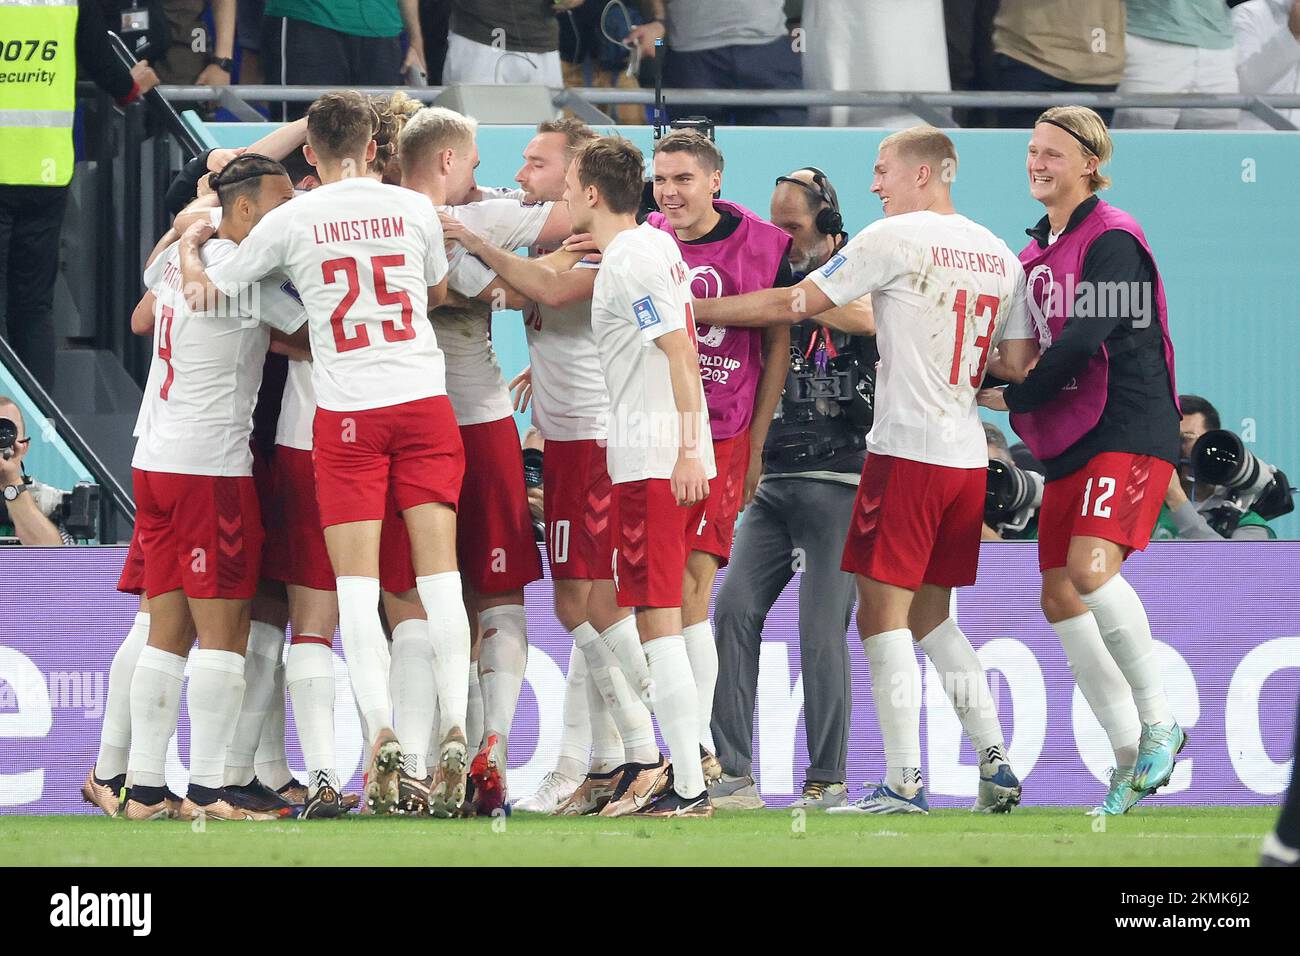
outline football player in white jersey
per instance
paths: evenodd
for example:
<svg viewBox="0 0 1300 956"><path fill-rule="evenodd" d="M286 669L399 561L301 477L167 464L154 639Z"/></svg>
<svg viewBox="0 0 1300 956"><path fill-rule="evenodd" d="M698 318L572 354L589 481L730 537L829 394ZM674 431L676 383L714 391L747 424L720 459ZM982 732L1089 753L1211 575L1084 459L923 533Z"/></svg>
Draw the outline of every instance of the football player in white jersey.
<svg viewBox="0 0 1300 956"><path fill-rule="evenodd" d="M314 463L319 509L337 585L341 634L351 677L368 735L367 803L376 812L385 812L398 802L402 749L391 727L388 653L378 612L381 529L390 493L410 533L416 584L434 645L433 668L442 713L441 740L429 804L443 809L460 804L467 756L464 732L470 640L455 555L455 509L464 467L463 451L445 390L443 358L426 311L445 297L447 265L436 213L427 201L363 175L375 152L373 110L359 93L324 94L309 109L307 157L317 168L323 185L260 223L233 257L205 273L198 249L209 230L199 223L182 236L182 259L188 292L196 298L223 286L231 291L271 273L285 273L302 296L309 318L317 409L313 425Z"/></svg>
<svg viewBox="0 0 1300 956"><path fill-rule="evenodd" d="M618 659L631 684L655 712L673 764L659 767L643 788L633 779L602 813L623 805L640 814L674 816L712 816L699 757L699 726L695 684L682 633L682 583L686 562L688 509L709 494L709 482L716 474L694 338L695 328L685 265L672 238L650 226L636 226L645 164L639 149L622 138L604 137L583 146L566 174L566 197L575 229L589 233L603 256L594 287L592 323L610 398L607 422L607 465L612 485L613 582L594 582L592 595L612 593L619 607L635 607L640 646Z"/></svg>
<svg viewBox="0 0 1300 956"><path fill-rule="evenodd" d="M921 675L912 644L915 638L935 666L980 760L980 786L975 811L1007 811L1020 801L1020 785L1007 762L1003 734L979 658L950 613L952 588L972 584L976 576L988 457L974 399L987 369L1005 380L1021 380L1037 352L1025 305L1023 269L1005 242L955 211L950 193L958 162L951 140L939 130L923 127L892 134L881 142L871 190L880 197L886 218L866 227L820 269L792 288L695 303L700 320L721 323L752 314L778 321L799 321L871 293L881 357L876 392L876 416L841 567L858 575L858 627L869 664L887 764L886 780L856 803L829 812L927 813L921 773L919 730Z"/></svg>
<svg viewBox="0 0 1300 956"><path fill-rule="evenodd" d="M297 331L306 319L300 304L274 281L248 287L244 299L213 299L211 308L195 309L184 292L179 243L154 260L144 276L155 317L155 350L137 428L140 435L133 461L138 533L151 619L148 641L137 661L131 689L130 789L122 813L132 820L170 816L163 774L168 743L176 727L183 674L194 628L200 645L193 657L188 697L191 726L190 783L180 814L228 819L275 819L292 811L250 800L238 789L225 789L227 753L242 704L250 603L257 586L263 537L249 443L253 407L269 342L269 326L286 333ZM278 162L252 153L238 158L223 171L218 189L225 216L218 237L203 250L203 263L212 266L234 255L253 227L293 194L290 180Z"/></svg>
<svg viewBox="0 0 1300 956"><path fill-rule="evenodd" d="M639 642L632 613L610 600L594 614L588 612L594 580L611 580L610 481L603 448L608 398L600 357L591 326L591 303L597 269L548 243L533 244L528 260L479 236L463 222L444 217L444 230L533 300L524 315L532 365L529 375L534 423L546 441L543 462L545 526L556 616L575 639L566 680L564 729L556 769L547 775L536 793L513 805L517 811L576 815L601 811L611 800L624 776L656 778L661 760L649 711L628 683L612 652L601 638ZM540 203L563 199L567 169L578 150L597 135L579 120L566 119L543 122L525 149L523 165L516 176L525 202Z"/></svg>
<svg viewBox="0 0 1300 956"><path fill-rule="evenodd" d="M491 310L522 307L524 303L512 287L457 245L450 250L449 300L430 314L447 360L447 388L466 451L466 474L460 502L460 510L477 518L459 528L457 546L475 642L470 678L469 743L479 750L470 767L474 810L491 815L505 803L508 738L527 662L524 585L541 578L541 565L527 508L520 443L507 388L490 341ZM570 234L567 210L562 204L525 203L516 198L500 198L453 206L471 193L477 156L474 120L446 108L427 108L416 114L403 130L400 146L403 186L427 196L444 215L466 224L508 250L540 241L557 242ZM473 721L475 697L481 701L481 723Z"/></svg>

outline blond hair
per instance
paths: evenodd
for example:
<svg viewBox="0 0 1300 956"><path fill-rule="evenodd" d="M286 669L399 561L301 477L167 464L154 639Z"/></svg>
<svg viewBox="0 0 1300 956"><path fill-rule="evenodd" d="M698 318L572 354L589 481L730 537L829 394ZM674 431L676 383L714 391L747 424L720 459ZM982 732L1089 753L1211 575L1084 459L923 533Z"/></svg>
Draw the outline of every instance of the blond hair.
<svg viewBox="0 0 1300 956"><path fill-rule="evenodd" d="M929 165L933 174L936 169L940 172L939 180L949 185L955 178L958 160L956 149L951 139L943 131L931 126L917 126L892 133L881 142L879 150L892 149L905 159L919 165Z"/></svg>
<svg viewBox="0 0 1300 956"><path fill-rule="evenodd" d="M1098 160L1097 168L1089 177L1089 187L1094 193L1108 188L1112 182L1110 178L1100 172L1102 166L1109 162L1113 154L1113 142L1103 119L1093 110L1087 107L1075 105L1069 105L1049 108L1038 117L1034 125L1046 122L1066 129L1077 140L1080 152L1085 158L1094 157Z"/></svg>
<svg viewBox="0 0 1300 956"><path fill-rule="evenodd" d="M447 108L434 106L421 108L407 121L401 131L398 141L399 155L408 163L418 163L446 149L467 150L473 143L478 124L474 119Z"/></svg>
<svg viewBox="0 0 1300 956"><path fill-rule="evenodd" d="M408 120L422 108L422 104L399 90L388 96L371 96L371 104L378 116L378 128L374 137L377 145L375 158L369 166L369 171L383 175L397 155L400 134Z"/></svg>

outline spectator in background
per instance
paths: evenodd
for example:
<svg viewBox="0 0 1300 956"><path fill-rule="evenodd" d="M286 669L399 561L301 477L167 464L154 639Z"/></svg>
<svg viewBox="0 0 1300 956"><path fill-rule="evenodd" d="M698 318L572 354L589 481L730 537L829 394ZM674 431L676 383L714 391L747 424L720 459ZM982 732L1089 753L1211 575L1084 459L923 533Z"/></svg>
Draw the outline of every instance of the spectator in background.
<svg viewBox="0 0 1300 956"><path fill-rule="evenodd" d="M535 0L452 0L446 59L442 78L444 84L540 84L558 89L564 85L559 52L559 29L555 15L581 6L585 0L555 0L547 4Z"/></svg>
<svg viewBox="0 0 1300 956"><path fill-rule="evenodd" d="M1103 93L1115 91L1124 73L1125 51L1125 0L1002 0L994 21L993 41L995 78L994 87L999 90L1057 92L1071 91ZM998 109L999 127L1032 129L1044 106L1021 109ZM1108 125L1114 110L1097 110Z"/></svg>
<svg viewBox="0 0 1300 956"><path fill-rule="evenodd" d="M393 86L402 83L405 72L412 66L426 74L423 37L417 12L417 0L351 0L329 4L318 0L267 0L261 44L266 81L273 84L323 86ZM309 103L285 103L272 111L285 121L304 116ZM405 29L408 45L403 55L401 36Z"/></svg>
<svg viewBox="0 0 1300 956"><path fill-rule="evenodd" d="M643 58L655 57L654 40L666 37L668 53L663 67L665 88L762 90L803 88L802 60L787 29L783 0L649 0L651 20L629 33L629 39L637 44ZM759 106L705 109L685 102L671 112L676 117L703 114L718 124L757 125L804 125L807 114L803 108Z"/></svg>
<svg viewBox="0 0 1300 956"><path fill-rule="evenodd" d="M264 66L261 53L262 45L262 29L265 13L265 0L239 0L237 8L236 25L236 41L240 54L238 83L246 85L259 85L265 82Z"/></svg>
<svg viewBox="0 0 1300 956"><path fill-rule="evenodd" d="M1197 440L1208 431L1221 429L1221 421L1218 411L1208 400L1196 395L1180 395L1181 423L1181 463L1171 477L1152 539L1168 539L1217 540L1225 536L1233 540L1270 540L1277 536L1264 519L1253 511L1246 511L1230 534L1222 535L1211 526L1206 518L1228 501L1223 487L1195 482L1189 462L1191 452Z"/></svg>
<svg viewBox="0 0 1300 956"><path fill-rule="evenodd" d="M947 55L942 0L861 0L857 3L845 3L840 0L805 0L802 22L804 43L804 82L809 89L904 91L946 91L951 88ZM809 118L813 125L906 127L920 124L923 120L903 108L864 108L839 106L811 108ZM935 118L937 126L945 121Z"/></svg>
<svg viewBox="0 0 1300 956"><path fill-rule="evenodd" d="M452 0L419 0L419 17L424 41L428 83L432 86L442 85L444 69L447 54L449 26Z"/></svg>
<svg viewBox="0 0 1300 956"><path fill-rule="evenodd" d="M983 91L999 89L993 61L992 33L994 17L998 10L998 0L944 0L945 31L952 89L959 91ZM954 109L954 119L962 127L990 127L995 125L996 112L988 108Z"/></svg>
<svg viewBox="0 0 1300 956"><path fill-rule="evenodd" d="M623 5L608 5L605 0L592 1L559 16L560 52L565 85L576 87L600 87L635 90L640 88L638 66L642 57L623 43L633 28L644 22L645 16L641 11L652 7L650 0L629 0ZM635 104L625 104L605 110L618 122L625 124L644 124L647 120L646 107Z"/></svg>
<svg viewBox="0 0 1300 956"><path fill-rule="evenodd" d="M1118 90L1122 93L1237 93L1239 89L1233 30L1225 0L1127 0L1126 55L1123 77ZM1114 128L1193 129L1233 129L1238 126L1238 109L1191 109L1129 108L1115 111Z"/></svg>
<svg viewBox="0 0 1300 956"><path fill-rule="evenodd" d="M1300 94L1300 0L1249 0L1233 8L1231 15L1236 42L1237 73L1241 92L1248 94L1271 93ZM1238 127L1244 129L1271 130L1269 125L1251 112L1242 110ZM1300 125L1300 108L1279 111L1295 125Z"/></svg>

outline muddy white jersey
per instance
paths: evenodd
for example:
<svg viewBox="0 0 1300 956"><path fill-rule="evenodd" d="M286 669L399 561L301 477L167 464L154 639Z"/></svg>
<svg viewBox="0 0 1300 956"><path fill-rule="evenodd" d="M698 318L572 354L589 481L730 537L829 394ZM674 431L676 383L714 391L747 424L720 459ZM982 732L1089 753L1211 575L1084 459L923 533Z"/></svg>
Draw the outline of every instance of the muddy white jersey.
<svg viewBox="0 0 1300 956"><path fill-rule="evenodd" d="M491 305L475 299L496 277L495 273L456 243L449 254L450 273L448 302L434 311L433 319L439 342L446 356L446 389L459 425L481 424L513 415L507 384L491 342ZM456 218L489 243L509 250L534 243L542 230L553 204L527 204L515 199L490 199L480 202L439 209Z"/></svg>
<svg viewBox="0 0 1300 956"><path fill-rule="evenodd" d="M138 437L132 467L157 472L214 476L244 476L252 473L252 457L249 445L253 414L272 327L291 334L307 320L301 305L282 281L264 281L246 289L242 298L219 297L209 312L192 312L185 299L179 259L179 243L174 243L145 272L144 281L155 297L154 312L153 356L135 430ZM212 238L200 248L205 267L212 268L235 254L238 247L231 240Z"/></svg>
<svg viewBox="0 0 1300 956"><path fill-rule="evenodd" d="M991 351L1003 339L1033 338L1025 302L1023 269L1013 251L988 229L960 215L920 211L887 217L865 228L809 277L837 306L871 293L881 359L876 385L875 421L867 439L867 451L948 467L983 468L987 466L987 445L974 402Z"/></svg>
<svg viewBox="0 0 1300 956"><path fill-rule="evenodd" d="M678 458L681 428L674 397L668 359L655 340L672 331L685 330L694 343L695 325L686 266L671 235L645 224L618 234L604 250L592 301L592 326L609 395L607 417L607 464L612 483L670 478ZM717 477L702 381L698 378L698 363L693 360L694 386L699 389L699 455L708 478Z"/></svg>
<svg viewBox="0 0 1300 956"><path fill-rule="evenodd" d="M319 406L336 412L384 407L445 394L444 358L427 315L427 289L446 277L447 264L441 227L432 203L418 193L359 176L319 187L267 213L234 253L208 272L210 279L227 292L272 273L284 273L299 291L309 318L314 388Z"/></svg>

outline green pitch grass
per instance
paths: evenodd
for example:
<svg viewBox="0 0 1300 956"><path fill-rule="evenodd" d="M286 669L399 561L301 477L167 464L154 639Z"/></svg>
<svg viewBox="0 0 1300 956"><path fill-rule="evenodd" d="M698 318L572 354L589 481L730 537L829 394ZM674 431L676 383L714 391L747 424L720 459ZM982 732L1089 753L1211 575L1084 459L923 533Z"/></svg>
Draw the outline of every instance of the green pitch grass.
<svg viewBox="0 0 1300 956"><path fill-rule="evenodd" d="M928 865L1247 866L1256 864L1260 842L1276 821L1272 808L1142 808L1125 817L1096 821L1077 810L1022 808L1007 816L975 816L959 810L934 811L929 817L800 815L778 810L720 814L710 820L550 818L522 814L503 819L449 820L350 817L342 820L271 823L207 823L205 827L181 821L138 823L99 816L0 817L0 865L325 866L350 865L789 865Z"/></svg>

